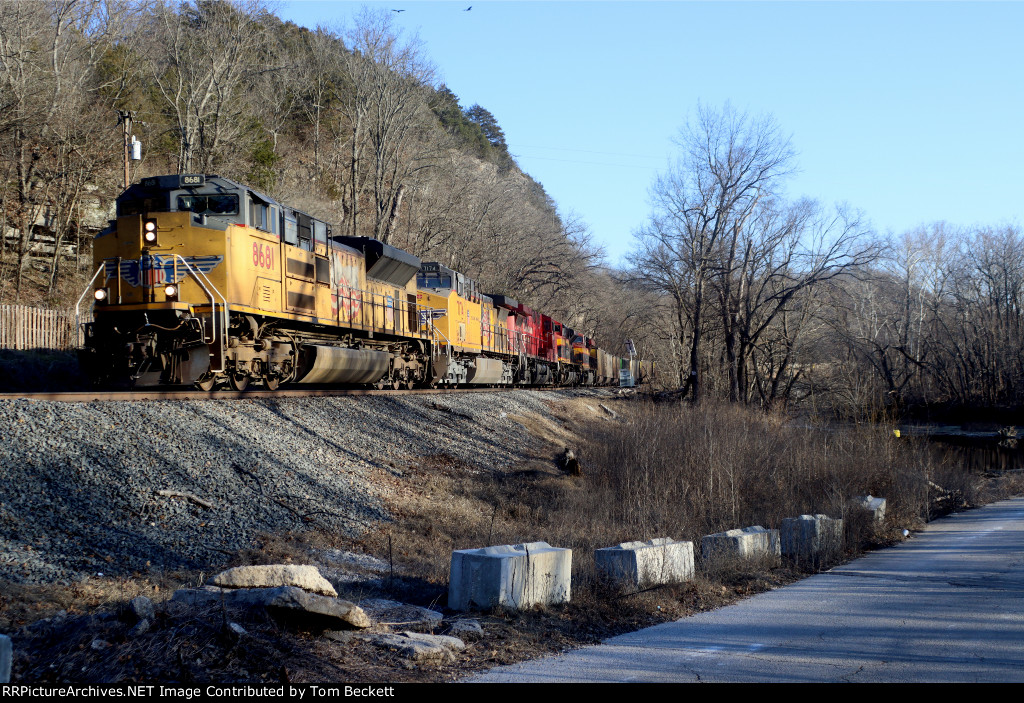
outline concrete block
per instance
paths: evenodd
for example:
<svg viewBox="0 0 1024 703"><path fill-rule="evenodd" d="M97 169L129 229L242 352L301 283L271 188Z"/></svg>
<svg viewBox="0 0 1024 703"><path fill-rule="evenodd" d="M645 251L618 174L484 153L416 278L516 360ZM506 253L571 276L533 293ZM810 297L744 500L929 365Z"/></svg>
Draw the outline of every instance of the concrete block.
<svg viewBox="0 0 1024 703"><path fill-rule="evenodd" d="M815 514L783 519L781 525L781 553L799 563L818 565L828 559L836 556L841 552L843 540L843 520L830 518L823 514Z"/></svg>
<svg viewBox="0 0 1024 703"><path fill-rule="evenodd" d="M877 522L883 522L885 514L887 502L885 498L874 497L869 494L866 496L855 498L853 502L864 510L872 514L872 519Z"/></svg>
<svg viewBox="0 0 1024 703"><path fill-rule="evenodd" d="M453 610L467 611L473 608L488 609L499 605L515 609L524 609L539 605L550 605L569 601L572 551L568 549L553 548L546 541L522 544L495 546L478 549L458 550L452 552L448 605Z"/></svg>
<svg viewBox="0 0 1024 703"><path fill-rule="evenodd" d="M724 532L705 536L701 538L701 553L704 560L727 557L751 558L780 556L781 552L779 530L769 530L757 525L745 528L729 530Z"/></svg>
<svg viewBox="0 0 1024 703"><path fill-rule="evenodd" d="M689 541L675 541L669 538L657 538L645 542L635 541L595 550L595 562L597 569L615 581L623 582L638 588L643 588L670 583L676 583L692 579L694 574L694 550L693 543Z"/></svg>
<svg viewBox="0 0 1024 703"><path fill-rule="evenodd" d="M0 684L10 683L11 670L12 664L12 643L9 637L5 635L0 635Z"/></svg>

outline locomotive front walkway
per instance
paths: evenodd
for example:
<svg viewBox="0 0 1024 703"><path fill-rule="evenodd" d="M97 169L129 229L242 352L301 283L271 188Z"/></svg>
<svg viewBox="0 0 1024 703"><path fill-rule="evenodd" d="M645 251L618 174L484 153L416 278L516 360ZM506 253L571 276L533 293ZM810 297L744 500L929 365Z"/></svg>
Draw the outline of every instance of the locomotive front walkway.
<svg viewBox="0 0 1024 703"><path fill-rule="evenodd" d="M966 682L1024 681L1024 498L1001 502L936 521L901 545L876 552L833 570L728 607L614 638L603 644L563 655L492 670L470 682Z"/></svg>

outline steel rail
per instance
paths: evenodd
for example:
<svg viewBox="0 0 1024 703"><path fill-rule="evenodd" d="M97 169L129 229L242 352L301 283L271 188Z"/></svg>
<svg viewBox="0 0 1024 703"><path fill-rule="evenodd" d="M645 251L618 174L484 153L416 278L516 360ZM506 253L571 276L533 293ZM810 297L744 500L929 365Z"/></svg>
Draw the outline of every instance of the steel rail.
<svg viewBox="0 0 1024 703"><path fill-rule="evenodd" d="M0 392L0 400L14 400L72 402L143 401L178 400L219 400L285 398L366 396L428 395L432 394L498 392L511 390L550 391L589 389L611 389L615 386L540 387L496 387L444 388L402 390L384 389L287 389L274 391L260 390L232 391L202 391L189 388L150 390L43 392Z"/></svg>

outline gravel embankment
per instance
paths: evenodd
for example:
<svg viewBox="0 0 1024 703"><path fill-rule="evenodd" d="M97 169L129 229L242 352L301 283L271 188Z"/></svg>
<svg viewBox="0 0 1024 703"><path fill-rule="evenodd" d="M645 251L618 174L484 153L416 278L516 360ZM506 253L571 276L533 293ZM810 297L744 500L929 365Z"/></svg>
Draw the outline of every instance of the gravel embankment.
<svg viewBox="0 0 1024 703"><path fill-rule="evenodd" d="M0 578L27 583L68 583L92 576L208 568L223 563L229 553L252 546L258 535L319 528L354 536L376 521L388 520L383 491L370 477L386 472L398 477L402 472L389 464L408 457L445 453L477 465L503 469L520 459L525 431L511 416L529 413L549 414L547 402L565 393L519 391L498 393L342 398L64 403L0 399ZM158 495L158 490L190 494L210 507L187 497ZM601 394L607 391L576 391L580 395Z"/></svg>

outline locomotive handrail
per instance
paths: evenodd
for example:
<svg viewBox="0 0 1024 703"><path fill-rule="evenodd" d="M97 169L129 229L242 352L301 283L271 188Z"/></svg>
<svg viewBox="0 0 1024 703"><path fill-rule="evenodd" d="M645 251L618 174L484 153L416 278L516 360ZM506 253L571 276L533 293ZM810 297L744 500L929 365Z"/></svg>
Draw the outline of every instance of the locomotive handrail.
<svg viewBox="0 0 1024 703"><path fill-rule="evenodd" d="M435 334L445 341L445 354L449 359L451 356L451 345L450 341L437 327L434 323L433 315L428 315L428 320L432 333L437 333ZM432 311L434 309L428 308ZM418 304L417 307L421 307ZM433 350L432 355L433 357Z"/></svg>
<svg viewBox="0 0 1024 703"><path fill-rule="evenodd" d="M202 340L210 345L217 341L216 326L217 317L216 307L217 303L214 294L210 292L211 288L222 301L222 338L226 339L228 327L229 313L229 306L225 296L218 290L205 274L195 269L181 256L177 254L172 254L175 260L179 260L191 274L194 279L210 299L213 322L210 339L206 340L204 333ZM223 372L225 368L225 353L220 353L221 368L217 369L210 368L210 372ZM204 280L209 284L209 288L204 284Z"/></svg>
<svg viewBox="0 0 1024 703"><path fill-rule="evenodd" d="M80 321L79 308L82 301L93 286L94 283L100 272L104 270L106 264L106 260L98 266L96 271L90 280L82 294L76 303L75 308L75 323L76 335L80 330Z"/></svg>

